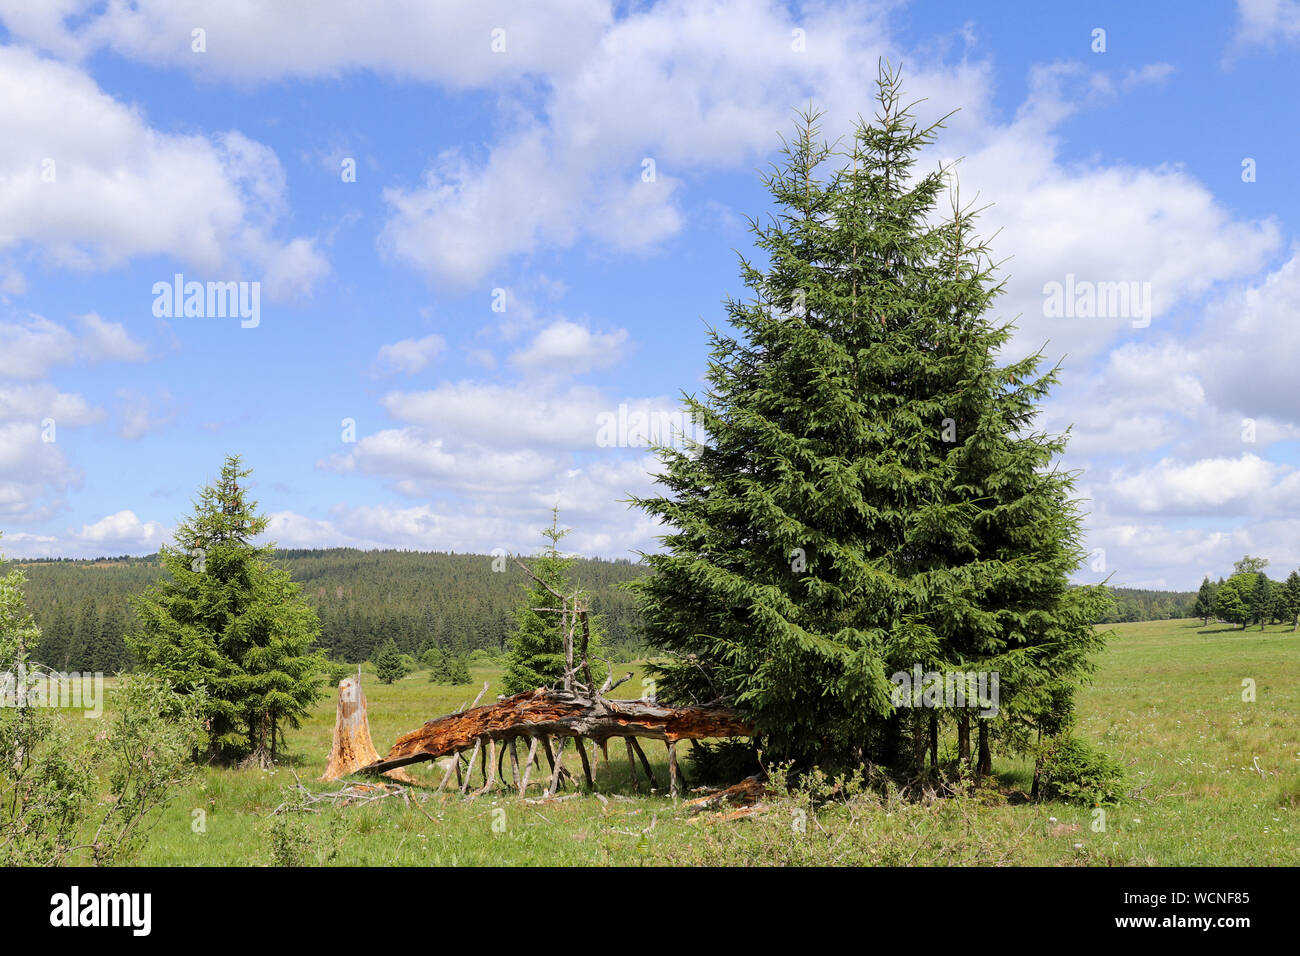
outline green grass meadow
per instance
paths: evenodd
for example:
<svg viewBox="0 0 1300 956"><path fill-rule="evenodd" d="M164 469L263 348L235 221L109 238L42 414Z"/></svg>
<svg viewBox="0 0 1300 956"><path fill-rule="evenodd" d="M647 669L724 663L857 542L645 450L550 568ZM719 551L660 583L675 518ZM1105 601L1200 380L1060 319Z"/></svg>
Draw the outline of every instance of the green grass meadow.
<svg viewBox="0 0 1300 956"><path fill-rule="evenodd" d="M418 809L392 797L367 805L319 806L319 812L287 814L274 826L270 817L296 776L314 792L340 787L319 781L331 741L335 702L332 697L318 704L303 727L289 733L289 756L276 770L203 768L196 782L165 810L132 863L147 865L533 865L763 865L767 864L940 865L1295 865L1300 862L1300 635L1283 628L1241 630L1189 620L1118 624L1093 681L1081 694L1079 735L1102 746L1127 766L1133 799L1105 810L1104 822L1093 807L1027 802L1031 767L995 753L997 783L956 798L917 801L867 794L815 804L799 794L771 798L764 812L736 819L674 803L665 793L633 793L621 744L615 740L596 777L605 801L589 794L559 801L527 802L501 791L471 800L431 790L441 775L431 763L413 765L411 774L431 785ZM364 681L373 738L381 755L400 734L472 700L484 680L492 682L485 700L496 694L499 670L477 668L474 686L432 686L422 671L385 686L368 673ZM666 754L661 746L646 745L661 787L667 781ZM1246 679L1254 682L1255 701L1243 701Z"/></svg>

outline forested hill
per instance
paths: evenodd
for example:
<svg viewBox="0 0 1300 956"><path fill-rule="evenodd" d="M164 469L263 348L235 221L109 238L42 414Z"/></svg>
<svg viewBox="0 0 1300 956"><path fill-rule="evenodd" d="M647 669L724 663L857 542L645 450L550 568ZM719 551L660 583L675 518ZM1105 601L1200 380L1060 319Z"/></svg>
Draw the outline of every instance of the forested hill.
<svg viewBox="0 0 1300 956"><path fill-rule="evenodd" d="M289 570L321 615L322 643L331 657L352 663L370 658L377 647L391 635L402 651L416 655L427 646L439 646L462 655L479 648L501 650L515 607L523 594L524 573L510 561L494 572L494 558L485 555L339 548L323 550L285 550L277 552L277 563ZM140 593L164 573L156 557L124 557L93 560L38 560L10 562L24 567L28 575L27 601L44 635L36 659L56 669L112 672L132 665L123 638L132 624L127 595ZM645 573L642 566L633 562L582 559L574 563L573 580L590 592L593 612L599 614L611 647L623 657L640 651L632 596L614 585ZM1113 589L1116 607L1101 623L1191 616L1195 593Z"/></svg>
<svg viewBox="0 0 1300 956"><path fill-rule="evenodd" d="M321 615L322 643L332 657L353 663L369 658L377 646L392 636L404 652L415 654L433 644L463 654L479 648L500 650L527 577L514 563L497 561L485 555L400 551L364 551L343 548L322 550L286 550L277 552L277 563L288 570ZM37 659L56 669L112 672L132 664L122 639L132 622L126 597L140 593L164 573L155 555L142 558L13 561L28 573L27 602L43 634ZM638 648L631 595L615 586L645 572L634 562L580 559L571 569L571 579L590 593L592 612L599 615L610 645L629 654Z"/></svg>

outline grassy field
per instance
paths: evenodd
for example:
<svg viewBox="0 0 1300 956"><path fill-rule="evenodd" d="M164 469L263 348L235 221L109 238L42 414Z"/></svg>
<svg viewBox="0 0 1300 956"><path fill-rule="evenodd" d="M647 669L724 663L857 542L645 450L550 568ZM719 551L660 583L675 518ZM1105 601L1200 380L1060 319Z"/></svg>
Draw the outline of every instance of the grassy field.
<svg viewBox="0 0 1300 956"><path fill-rule="evenodd" d="M1300 862L1300 636L1282 628L1246 631L1182 620L1120 625L1080 703L1080 735L1103 746L1127 766L1135 799L1107 810L1104 831L1090 807L1025 802L1031 768L1005 757L994 762L999 784L963 797L917 802L867 794L816 804L800 793L772 799L765 814L734 820L676 805L665 795L635 795L622 758L598 769L598 784L607 801L591 796L534 804L500 793L470 801L446 794L428 797L420 811L392 798L370 804L270 817L297 775L313 791L338 787L318 782L330 746L334 700L318 704L309 721L289 737L292 755L275 771L204 769L198 782L167 809L134 863L158 865L339 864L382 865L505 864L843 864L1294 865ZM422 671L392 685L365 680L373 737L381 754L398 735L473 698L478 686L450 688L430 685ZM646 747L662 784L668 776L662 748ZM433 783L436 769L421 763L413 774ZM495 684L499 672L478 668L473 678ZM1245 679L1255 681L1255 702L1242 701Z"/></svg>

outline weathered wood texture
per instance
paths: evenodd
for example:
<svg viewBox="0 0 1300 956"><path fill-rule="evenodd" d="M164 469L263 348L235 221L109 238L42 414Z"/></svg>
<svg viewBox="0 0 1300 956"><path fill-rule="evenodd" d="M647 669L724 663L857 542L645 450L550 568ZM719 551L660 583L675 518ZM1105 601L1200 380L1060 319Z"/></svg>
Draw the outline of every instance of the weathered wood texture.
<svg viewBox="0 0 1300 956"><path fill-rule="evenodd" d="M379 760L378 754L371 737L366 712L366 702L357 678L349 676L338 684L338 700L333 741L328 763L322 780L331 780L356 771Z"/></svg>
<svg viewBox="0 0 1300 956"><path fill-rule="evenodd" d="M708 707L670 707L648 700L615 700L541 688L502 699L495 703L430 720L420 728L400 737L385 757L359 769L376 773L462 751L482 742L548 735L559 737L584 737L602 744L612 737L640 737L672 743L682 739L751 736L751 728L730 710Z"/></svg>
<svg viewBox="0 0 1300 956"><path fill-rule="evenodd" d="M488 683L470 708L430 720L420 728L402 736L382 760L372 745L359 683L345 694L350 677L340 685L340 698L334 746L324 780L356 772L404 775L404 765L453 755L438 790L446 786L454 769L461 792L468 793L476 761L483 773L483 786L473 794L485 793L506 780L501 764L508 741L511 759L510 785L524 795L540 742L551 769L546 793L553 796L568 773L560 760L567 740L575 737L586 786L595 789L594 769L584 743L589 739L598 744L608 761L607 740L617 737L625 738L634 786L640 787L632 754L639 756L651 788L655 785L652 769L636 738L661 740L668 749L670 792L675 798L686 782L677 761L676 741L687 739L752 736L752 729L734 712L717 706L669 707L648 699L614 701L604 695L631 678L632 672L615 681L612 671L598 688L591 669L588 607L579 590L568 596L557 592L516 558L516 563L556 598L560 607L535 609L559 614L565 661L562 689L545 687L499 699L496 703L478 706ZM522 773L518 765L516 742L522 736L531 740ZM460 773L460 754L472 748L467 770ZM359 697L359 706L349 706L348 695ZM553 753L550 741L552 735L559 740Z"/></svg>
<svg viewBox="0 0 1300 956"><path fill-rule="evenodd" d="M360 685L359 678L350 676L341 681L338 688L338 700L332 746L325 772L320 780L332 780L357 772L380 759L372 740L368 723L366 699ZM412 782L406 773L398 771L393 771L386 774L394 779Z"/></svg>

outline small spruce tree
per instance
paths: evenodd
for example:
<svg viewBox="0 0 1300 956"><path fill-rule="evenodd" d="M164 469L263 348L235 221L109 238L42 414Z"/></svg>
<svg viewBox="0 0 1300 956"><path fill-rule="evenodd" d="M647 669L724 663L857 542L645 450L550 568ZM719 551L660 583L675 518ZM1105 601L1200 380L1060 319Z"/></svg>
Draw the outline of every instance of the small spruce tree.
<svg viewBox="0 0 1300 956"><path fill-rule="evenodd" d="M178 525L173 546L163 545L158 555L168 575L133 601L139 624L127 643L144 668L181 690L205 688L204 714L208 727L210 757L225 761L247 756L263 766L274 761L285 725L296 728L321 693L322 655L314 648L321 624L288 572L271 564L273 545L252 543L266 529L267 519L256 513L256 502L248 501L241 483L252 471L241 468L238 456L227 457L217 483L203 487L192 514Z"/></svg>
<svg viewBox="0 0 1300 956"><path fill-rule="evenodd" d="M1193 615L1204 618L1204 625L1208 626L1211 618L1214 613L1214 586L1207 575L1200 586L1194 606Z"/></svg>
<svg viewBox="0 0 1300 956"><path fill-rule="evenodd" d="M1249 613L1251 621L1259 624L1261 632L1272 618L1274 598L1273 592L1274 584L1263 571L1259 571L1254 577L1254 583L1250 593L1249 608Z"/></svg>
<svg viewBox="0 0 1300 956"><path fill-rule="evenodd" d="M563 679L565 656L560 614L538 609L558 608L559 600L540 583L530 578L524 585L524 597L516 607L513 630L508 634L503 681L504 691L511 694L546 686L557 686ZM558 506L553 508L552 525L541 532L547 543L543 550L529 562L530 570L554 591L567 596L574 591L569 572L575 560L559 552L558 544L571 530L558 528ZM595 655L601 653L602 643L600 624L597 615L589 615L588 623L591 635L589 654L595 672Z"/></svg>
<svg viewBox="0 0 1300 956"><path fill-rule="evenodd" d="M375 657L375 664L376 674L381 683L390 684L406 675L406 667L396 642L390 637L381 647Z"/></svg>
<svg viewBox="0 0 1300 956"><path fill-rule="evenodd" d="M1300 573L1294 570L1289 573L1282 588L1285 612L1292 622L1292 631L1296 631L1300 624Z"/></svg>

